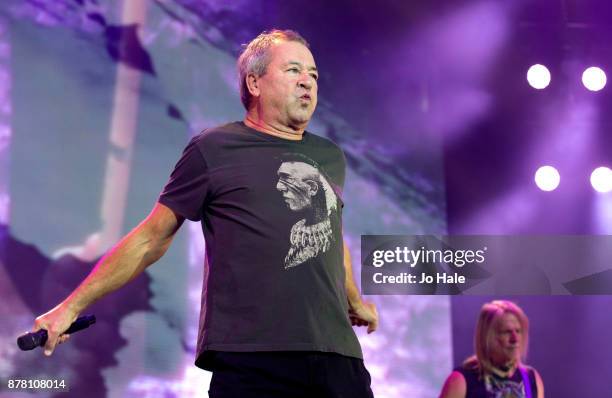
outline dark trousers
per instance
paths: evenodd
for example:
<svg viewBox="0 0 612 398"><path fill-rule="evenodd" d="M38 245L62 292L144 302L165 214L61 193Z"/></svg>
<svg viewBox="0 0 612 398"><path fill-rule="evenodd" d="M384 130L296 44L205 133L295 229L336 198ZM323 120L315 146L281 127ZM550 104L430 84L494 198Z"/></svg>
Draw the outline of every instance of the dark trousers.
<svg viewBox="0 0 612 398"><path fill-rule="evenodd" d="M371 380L362 360L333 353L313 352L216 352L214 358L213 373L209 393L209 398L374 398L370 386Z"/></svg>

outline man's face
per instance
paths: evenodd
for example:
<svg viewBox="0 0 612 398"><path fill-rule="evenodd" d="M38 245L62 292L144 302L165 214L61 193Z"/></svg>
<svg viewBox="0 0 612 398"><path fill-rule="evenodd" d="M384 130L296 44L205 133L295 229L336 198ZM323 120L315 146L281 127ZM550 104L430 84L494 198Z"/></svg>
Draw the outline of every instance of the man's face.
<svg viewBox="0 0 612 398"><path fill-rule="evenodd" d="M520 322L514 314L507 313L497 320L495 330L495 335L493 339L492 354L492 359L495 365L505 365L509 363L518 361L520 357L523 340L523 331Z"/></svg>
<svg viewBox="0 0 612 398"><path fill-rule="evenodd" d="M318 191L318 186L315 180L311 178L309 171L312 167L300 162L285 162L280 167L277 173L279 178L276 187L277 190L281 192L285 201L291 210L298 211L311 206L312 202L312 197L316 195Z"/></svg>
<svg viewBox="0 0 612 398"><path fill-rule="evenodd" d="M305 127L312 115L317 105L317 84L318 74L312 53L305 46L297 42L287 42L281 41L270 49L270 61L265 74L258 79L258 87L260 91L259 100L264 112L272 116L275 120L283 125L294 127Z"/></svg>

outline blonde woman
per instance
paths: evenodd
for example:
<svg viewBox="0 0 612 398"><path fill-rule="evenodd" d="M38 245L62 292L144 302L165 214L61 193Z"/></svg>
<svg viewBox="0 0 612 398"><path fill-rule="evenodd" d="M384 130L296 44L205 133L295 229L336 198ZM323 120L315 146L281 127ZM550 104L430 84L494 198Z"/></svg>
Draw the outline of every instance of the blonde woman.
<svg viewBox="0 0 612 398"><path fill-rule="evenodd" d="M523 364L527 351L529 336L529 321L522 309L512 301L496 300L489 303L484 304L480 312L475 334L475 354L467 359L448 376L439 398L544 398L544 385L539 373L533 368Z"/></svg>

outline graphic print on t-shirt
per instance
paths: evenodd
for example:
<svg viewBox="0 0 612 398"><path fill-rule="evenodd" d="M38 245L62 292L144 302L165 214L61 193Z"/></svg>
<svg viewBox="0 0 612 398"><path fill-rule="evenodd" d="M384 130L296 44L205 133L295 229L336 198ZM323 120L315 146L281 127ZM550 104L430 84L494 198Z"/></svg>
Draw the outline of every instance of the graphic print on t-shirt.
<svg viewBox="0 0 612 398"><path fill-rule="evenodd" d="M285 269L294 267L325 252L330 248L333 238L330 217L331 212L337 209L337 201L335 193L327 180L318 168L316 162L305 156L296 154L284 160L277 171L278 177L276 188L282 195L286 204L291 211L304 213L304 217L294 224L290 233L290 249L285 258Z"/></svg>
<svg viewBox="0 0 612 398"><path fill-rule="evenodd" d="M488 393L487 397L494 398L525 398L524 386L522 381L518 382L510 380L503 380L492 378L490 386L487 386Z"/></svg>

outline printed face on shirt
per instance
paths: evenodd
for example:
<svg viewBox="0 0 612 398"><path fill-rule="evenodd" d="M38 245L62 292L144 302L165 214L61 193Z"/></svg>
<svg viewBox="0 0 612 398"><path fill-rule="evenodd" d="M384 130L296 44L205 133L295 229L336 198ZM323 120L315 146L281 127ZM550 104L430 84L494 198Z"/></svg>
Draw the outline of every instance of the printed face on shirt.
<svg viewBox="0 0 612 398"><path fill-rule="evenodd" d="M298 42L286 42L282 41L269 49L270 59L265 74L258 78L258 87L260 91L259 101L265 112L269 114L281 124L289 126L305 126L312 116L317 104L317 84L318 74L313 56L307 47Z"/></svg>
<svg viewBox="0 0 612 398"><path fill-rule="evenodd" d="M296 211L302 210L312 206L312 198L316 195L319 190L319 185L317 182L317 171L314 167L302 162L284 162L280 167L278 171L278 180L276 189L282 193L283 198L291 210Z"/></svg>
<svg viewBox="0 0 612 398"><path fill-rule="evenodd" d="M327 180L316 167L309 163L297 160L287 160L282 163L277 172L278 179L276 186L290 210L295 212L299 211L299 220L290 228L289 235L290 248L285 258L285 269L290 269L318 256L330 249L334 239L330 217L331 212L337 209L337 199L335 193Z"/></svg>
<svg viewBox="0 0 612 398"><path fill-rule="evenodd" d="M499 366L506 365L510 363L517 362L520 358L523 340L523 332L522 327L517 317L513 314L509 313L505 313L495 322L495 330L492 342L492 359L494 364Z"/></svg>

